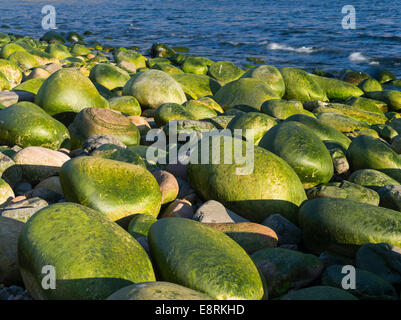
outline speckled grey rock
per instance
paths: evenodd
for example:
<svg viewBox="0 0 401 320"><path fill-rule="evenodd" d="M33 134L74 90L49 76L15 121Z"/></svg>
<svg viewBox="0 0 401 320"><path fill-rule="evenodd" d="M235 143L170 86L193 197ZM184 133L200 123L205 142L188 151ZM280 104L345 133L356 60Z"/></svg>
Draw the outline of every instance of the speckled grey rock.
<svg viewBox="0 0 401 320"><path fill-rule="evenodd" d="M24 222L25 222L38 211L44 207L48 206L48 202L40 198L37 197L29 199L23 200L18 202L9 204L0 211L0 216L6 217Z"/></svg>
<svg viewBox="0 0 401 320"><path fill-rule="evenodd" d="M381 206L395 210L401 211L401 185L388 185L381 187L378 191L378 193L380 197L380 204Z"/></svg>
<svg viewBox="0 0 401 320"><path fill-rule="evenodd" d="M265 219L262 224L274 230L278 237L278 245L280 246L286 244L299 244L302 239L302 231L295 225L282 216L278 214L274 214Z"/></svg>
<svg viewBox="0 0 401 320"><path fill-rule="evenodd" d="M195 213L192 219L199 221L203 223L228 223L245 222L249 222L248 220L231 211L226 208L219 202L214 200L210 200L201 205Z"/></svg>
<svg viewBox="0 0 401 320"><path fill-rule="evenodd" d="M81 154L79 155L88 155L95 150L105 144L113 144L121 147L126 148L126 145L117 139L117 138L110 136L95 134L96 135L89 136L84 142L81 150Z"/></svg>

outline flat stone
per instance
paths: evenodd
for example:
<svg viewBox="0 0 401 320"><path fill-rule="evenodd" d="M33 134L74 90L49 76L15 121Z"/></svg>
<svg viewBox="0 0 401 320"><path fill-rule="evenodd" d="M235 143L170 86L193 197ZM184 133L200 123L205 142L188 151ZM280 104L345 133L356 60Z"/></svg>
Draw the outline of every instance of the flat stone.
<svg viewBox="0 0 401 320"><path fill-rule="evenodd" d="M233 212L223 206L220 202L213 200L209 200L199 207L194 216L193 219L203 223L227 223L246 222L250 221Z"/></svg>
<svg viewBox="0 0 401 320"><path fill-rule="evenodd" d="M18 102L19 97L17 93L13 91L9 91L5 90L5 91L0 92L0 103L5 106L7 107Z"/></svg>
<svg viewBox="0 0 401 320"><path fill-rule="evenodd" d="M9 204L0 211L1 216L9 218L23 222L27 222L29 218L35 214L36 212L45 207L48 206L48 202L40 198L36 197Z"/></svg>

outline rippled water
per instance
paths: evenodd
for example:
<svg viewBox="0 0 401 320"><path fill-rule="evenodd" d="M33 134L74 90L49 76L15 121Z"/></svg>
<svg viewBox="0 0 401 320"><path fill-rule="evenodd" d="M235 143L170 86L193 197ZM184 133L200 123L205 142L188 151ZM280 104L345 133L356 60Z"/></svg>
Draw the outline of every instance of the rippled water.
<svg viewBox="0 0 401 320"><path fill-rule="evenodd" d="M154 1L120 0L42 1L0 0L0 25L9 25L9 29L0 28L0 31L28 35L38 37L44 33L41 27L42 14L41 9L44 4L54 4L57 14L57 27L62 31L75 31L82 32L88 29L94 33L88 40L97 40L107 45L138 46L144 52L155 42L164 42L174 46L188 46L191 54L205 56L215 60L228 60L245 65L247 56L258 57L275 66L296 66L308 69L319 68L334 72L347 68L363 70L372 65L382 65L392 70L397 76L401 77L401 30L399 26L401 15L401 1L375 1L371 0L349 1L302 1L280 0L271 1L255 0L184 0L180 1L158 0ZM349 4L354 5L356 10L356 30L343 30L341 23L343 16L341 12L342 7Z"/></svg>

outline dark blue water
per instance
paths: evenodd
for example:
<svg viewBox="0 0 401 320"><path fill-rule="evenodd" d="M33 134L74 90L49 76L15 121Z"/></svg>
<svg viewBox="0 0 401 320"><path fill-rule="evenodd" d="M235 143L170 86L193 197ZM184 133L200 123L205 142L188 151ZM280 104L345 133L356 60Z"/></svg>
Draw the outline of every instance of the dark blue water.
<svg viewBox="0 0 401 320"><path fill-rule="evenodd" d="M57 26L60 31L92 31L95 35L89 36L85 40L97 40L104 44L126 46L138 45L143 53L155 42L164 42L174 46L188 46L191 54L205 56L217 61L222 60L229 60L242 65L247 63L246 57L258 57L275 66L296 66L309 70L318 68L333 72L346 68L364 70L371 65L378 65L386 67L393 71L397 76L401 77L401 1L375 1L371 0L351 1L325 1L321 0L305 1L277 0L273 1L261 0L184 0L180 1L158 0L154 1L142 0L80 0L40 1L0 0L0 25L9 25L9 29L0 28L0 31L38 37L44 33L41 26L42 15L41 11L42 5L51 4L55 6L57 14L56 18ZM349 4L354 5L356 10L356 30L343 30L341 23L344 16L341 12L342 7Z"/></svg>

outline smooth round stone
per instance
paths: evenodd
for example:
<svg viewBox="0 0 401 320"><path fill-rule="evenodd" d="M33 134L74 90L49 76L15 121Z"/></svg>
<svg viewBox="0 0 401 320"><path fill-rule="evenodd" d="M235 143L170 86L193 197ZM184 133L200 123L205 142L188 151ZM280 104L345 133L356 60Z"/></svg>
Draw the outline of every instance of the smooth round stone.
<svg viewBox="0 0 401 320"><path fill-rule="evenodd" d="M194 212L194 210L190 201L181 199L176 199L160 214L160 218L171 217L185 218L192 219Z"/></svg>
<svg viewBox="0 0 401 320"><path fill-rule="evenodd" d="M267 65L262 65L255 68L252 68L242 75L242 78L254 78L265 82L268 87L280 98L284 95L285 91L285 84L282 76L279 70L273 66Z"/></svg>
<svg viewBox="0 0 401 320"><path fill-rule="evenodd" d="M126 148L127 146L115 137L111 136L95 134L90 136L84 141L84 142L82 146L82 153L86 155L90 154L97 149L104 145L108 144L115 145L122 148Z"/></svg>
<svg viewBox="0 0 401 320"><path fill-rule="evenodd" d="M168 74L158 70L146 70L148 71L141 72L133 76L125 85L123 89L123 95L129 95L135 97L143 108L150 108L155 109L164 103L175 103L182 104L187 100L184 92L178 82L176 81Z"/></svg>
<svg viewBox="0 0 401 320"><path fill-rule="evenodd" d="M27 199L16 202L12 202L6 205L1 211L1 216L12 219L20 221L25 223L38 211L43 208L49 205L47 201L37 197Z"/></svg>
<svg viewBox="0 0 401 320"><path fill-rule="evenodd" d="M278 245L293 244L299 244L302 239L302 231L294 224L285 218L278 214L274 214L262 221L262 224L274 230L278 237Z"/></svg>
<svg viewBox="0 0 401 320"><path fill-rule="evenodd" d="M14 162L22 168L23 174L26 179L33 184L36 184L47 178L58 174L62 165L71 158L64 153L53 150L48 149L41 147L27 147L18 152L14 157Z"/></svg>
<svg viewBox="0 0 401 320"><path fill-rule="evenodd" d="M193 219L203 223L229 223L248 222L248 220L242 217L228 209L223 206L220 202L213 200L209 200L201 205L194 214Z"/></svg>
<svg viewBox="0 0 401 320"><path fill-rule="evenodd" d="M22 77L22 72L21 72L19 67L14 63L10 61L4 59L0 59L0 71L7 79L12 88L21 83Z"/></svg>
<svg viewBox="0 0 401 320"><path fill-rule="evenodd" d="M244 71L231 62L225 61L220 61L214 63L209 66L208 74L215 79L223 83L225 83L236 80L241 77L242 74L243 76Z"/></svg>
<svg viewBox="0 0 401 320"><path fill-rule="evenodd" d="M170 202L176 199L177 196L179 192L179 186L177 181L175 177L170 173L166 171L162 170L153 170L155 171L151 171L156 180L159 184L160 189L162 197L161 201L162 205Z"/></svg>
<svg viewBox="0 0 401 320"><path fill-rule="evenodd" d="M139 283L121 289L116 292L110 296L107 300L213 300L212 298L204 294L199 292L182 286L177 284L168 282L157 281L155 282Z"/></svg>
<svg viewBox="0 0 401 320"><path fill-rule="evenodd" d="M100 84L110 90L114 89L118 87L123 87L127 83L130 78L129 74L124 70L116 66L109 64L104 63L100 63L91 69L89 77L91 80Z"/></svg>
<svg viewBox="0 0 401 320"><path fill-rule="evenodd" d="M138 101L135 97L127 96L123 96L119 97L114 97L110 99L109 100L109 105L112 110L118 111L131 116L140 116L141 114L141 108Z"/></svg>
<svg viewBox="0 0 401 320"><path fill-rule="evenodd" d="M0 205L3 205L7 203L15 197L14 193L11 187L7 182L2 179L0 179Z"/></svg>
<svg viewBox="0 0 401 320"><path fill-rule="evenodd" d="M22 170L12 159L12 158L3 153L0 153L0 174L1 178L7 182L11 187L15 187L16 184L21 181L22 175Z"/></svg>
<svg viewBox="0 0 401 320"><path fill-rule="evenodd" d="M149 232L149 230L152 224L156 222L157 220L156 218L150 215L146 214L135 214L132 218L129 224L127 229L128 233L132 235L135 239L137 239L141 237L147 237Z"/></svg>

